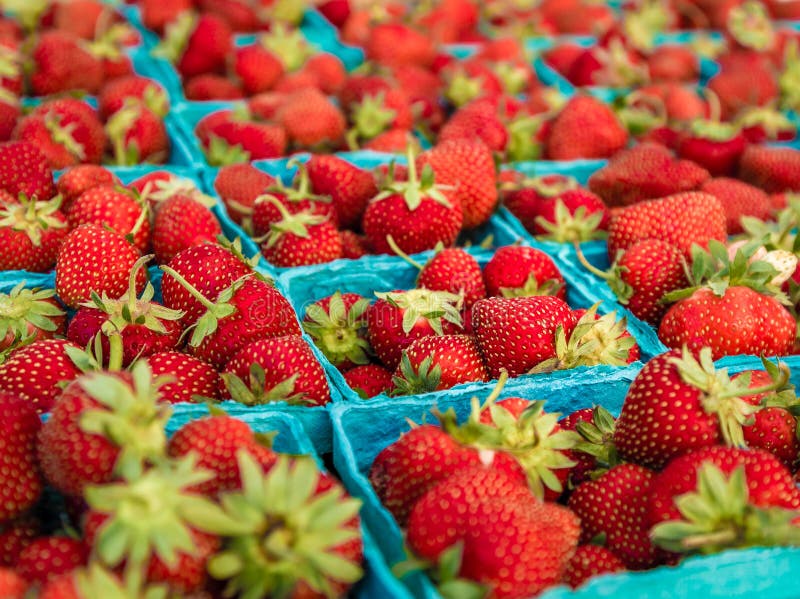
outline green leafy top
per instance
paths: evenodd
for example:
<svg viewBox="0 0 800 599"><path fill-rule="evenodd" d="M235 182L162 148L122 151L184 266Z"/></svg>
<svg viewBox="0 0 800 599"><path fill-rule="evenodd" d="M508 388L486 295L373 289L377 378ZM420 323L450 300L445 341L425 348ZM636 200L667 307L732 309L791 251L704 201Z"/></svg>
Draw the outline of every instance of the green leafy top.
<svg viewBox="0 0 800 599"><path fill-rule="evenodd" d="M400 365L400 375L393 376L392 381L394 388L393 395L412 395L432 392L438 389L441 379L441 367L438 363L434 364L432 355L425 357L416 371L412 365L406 351L402 351Z"/></svg>
<svg viewBox="0 0 800 599"><path fill-rule="evenodd" d="M579 421L576 426L576 431L582 439L573 447L575 451L587 454L593 457L595 461L595 467L590 474L592 478L597 478L611 468L621 463L613 439L615 427L615 419L609 411L599 405L594 407L593 412L592 422Z"/></svg>
<svg viewBox="0 0 800 599"><path fill-rule="evenodd" d="M654 46L657 34L664 32L671 24L671 15L665 4L658 0L647 0L639 3L635 9L625 11L622 26L627 40L638 50L651 50Z"/></svg>
<svg viewBox="0 0 800 599"><path fill-rule="evenodd" d="M141 201L143 201L159 203L178 195L188 197L208 208L213 208L217 203L215 199L208 195L203 193L191 179L172 175L167 179L159 179L148 181L145 185L140 194Z"/></svg>
<svg viewBox="0 0 800 599"><path fill-rule="evenodd" d="M251 363L249 370L249 376L246 382L234 374L227 372L220 375L233 400L249 406L263 405L280 401L284 401L291 405L306 405L310 403L305 394L295 392L296 383L300 375L296 372L284 380L269 388L266 387L266 374L262 366L257 363Z"/></svg>
<svg viewBox="0 0 800 599"><path fill-rule="evenodd" d="M770 17L763 3L757 0L749 0L734 7L729 11L727 21L727 29L738 43L748 48L760 51L771 49L775 42L775 31Z"/></svg>
<svg viewBox="0 0 800 599"><path fill-rule="evenodd" d="M401 196L404 200L409 211L415 211L426 198L447 207L453 206L442 191L444 187L435 184L434 172L430 164L425 164L418 177L415 153L410 145L406 152L407 164L407 181L397 181L391 175L382 190L372 201L380 201L392 197Z"/></svg>
<svg viewBox="0 0 800 599"><path fill-rule="evenodd" d="M276 57L282 61L286 70L291 72L300 69L314 53L299 29L288 27L284 22L274 22L268 33L263 34L260 39L260 43Z"/></svg>
<svg viewBox="0 0 800 599"><path fill-rule="evenodd" d="M460 310L464 297L453 293L416 288L406 291L382 292L375 292L376 297L387 301L390 305L403 311L402 329L407 334L412 330L419 319L426 319L437 335L443 335L442 319L458 326L463 326Z"/></svg>
<svg viewBox="0 0 800 599"><path fill-rule="evenodd" d="M171 599L167 585L143 585L137 577L121 579L103 566L97 561L92 561L85 567L77 569L73 572L76 587L82 597L101 597L105 599Z"/></svg>
<svg viewBox="0 0 800 599"><path fill-rule="evenodd" d="M385 105L386 94L382 91L375 94L366 95L362 100L351 107L350 111L353 124L351 135L365 139L371 139L376 137L387 129L395 119L397 111Z"/></svg>
<svg viewBox="0 0 800 599"><path fill-rule="evenodd" d="M555 221L552 222L540 216L536 217L535 222L545 229L546 233L538 237L563 243L572 242L583 242L595 239L601 239L607 237L607 232L598 228L604 216L603 211L597 211L588 215L586 206L579 206L572 214L561 199L555 199Z"/></svg>
<svg viewBox="0 0 800 599"><path fill-rule="evenodd" d="M367 325L366 312L370 304L366 298L360 298L347 309L340 291L336 291L330 298L327 312L317 303L310 304L307 308L302 324L304 331L309 334L316 345L335 366L349 361L355 364L369 364L370 344L363 333Z"/></svg>
<svg viewBox="0 0 800 599"><path fill-rule="evenodd" d="M22 282L17 285L7 294L0 294L0 341L10 333L17 339L23 339L28 333L28 325L47 332L53 332L58 328L54 319L62 316L66 313L51 301L55 296L55 289L27 289L23 286L26 284Z"/></svg>
<svg viewBox="0 0 800 599"><path fill-rule="evenodd" d="M264 243L267 248L273 248L284 236L291 235L306 239L310 237L311 233L310 228L320 225L329 220L328 216L317 214L307 210L291 213L281 201L272 195L259 196L258 200L272 204L280 212L281 219L270 223L270 229L263 237L253 239L258 243Z"/></svg>
<svg viewBox="0 0 800 599"><path fill-rule="evenodd" d="M225 139L214 134L209 134L209 144L205 151L206 157L209 163L213 166L223 166L242 163L250 161L250 152L244 149L244 146L240 144L231 144Z"/></svg>
<svg viewBox="0 0 800 599"><path fill-rule="evenodd" d="M162 41L151 53L155 56L164 58L174 63L178 62L185 49L191 34L195 27L197 22L197 15L192 11L183 11L167 25Z"/></svg>
<svg viewBox="0 0 800 599"><path fill-rule="evenodd" d="M42 232L51 229L67 228L67 223L55 215L60 209L62 199L60 195L48 201L40 201L35 198L29 198L22 193L18 199L18 203L0 203L0 228L10 228L15 231L24 232L35 247L40 247Z"/></svg>

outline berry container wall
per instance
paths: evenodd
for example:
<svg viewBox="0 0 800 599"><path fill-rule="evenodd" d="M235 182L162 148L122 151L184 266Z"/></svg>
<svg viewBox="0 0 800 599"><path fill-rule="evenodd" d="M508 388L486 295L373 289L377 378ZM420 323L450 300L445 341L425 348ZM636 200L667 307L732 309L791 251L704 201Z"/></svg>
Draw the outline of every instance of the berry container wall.
<svg viewBox="0 0 800 599"><path fill-rule="evenodd" d="M323 462L315 450L314 444L307 434L302 423L291 415L278 413L248 413L235 416L246 423L257 433L277 433L273 441L273 449L280 453L295 455L311 455L321 469L325 469ZM381 553L362 521L362 529L364 549L364 578L351 590L351 595L356 598L381 597L390 597L398 599L406 599L409 595L401 583L392 576ZM200 415L194 410L188 411L182 406L177 406L167 426L167 431L171 436L183 425L199 417L207 415L207 409Z"/></svg>
<svg viewBox="0 0 800 599"><path fill-rule="evenodd" d="M785 599L796 597L796 589L786 583L786 577L800 568L800 549L757 548L745 550L733 550L710 556L689 558L676 567L661 567L650 571L601 576L575 591L563 586L555 587L541 595L542 599L614 597L621 599L692 599L699 596L722 599L750 599L754 597ZM453 389L448 393L434 397L423 396L334 405L330 407L334 438L334 466L351 494L363 500L362 516L390 566L407 559L402 531L388 510L382 506L368 479L369 471L376 456L408 429L407 418L418 423L436 421L430 412L434 407L443 412L452 407L462 421L467 417L472 396L484 401L491 390L487 385L480 394L474 389ZM560 372L540 377L509 379L500 396L545 400L545 411L566 413L600 404L617 417L621 409L627 390L642 365L636 364L623 369L606 367L572 373ZM416 572L402 579L414 597L441 599L431 580L424 573ZM719 366L727 365L731 373L747 369L761 369L760 359L739 357L720 361ZM800 384L800 359L791 356L784 361L793 369L792 383Z"/></svg>

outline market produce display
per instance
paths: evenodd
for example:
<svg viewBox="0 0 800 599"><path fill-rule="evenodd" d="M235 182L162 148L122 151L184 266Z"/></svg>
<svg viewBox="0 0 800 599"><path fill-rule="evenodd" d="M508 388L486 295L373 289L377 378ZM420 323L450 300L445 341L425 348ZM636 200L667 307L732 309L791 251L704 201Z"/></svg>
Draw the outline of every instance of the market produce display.
<svg viewBox="0 0 800 599"><path fill-rule="evenodd" d="M0 514L0 597L10 599L352 597L366 598L797 597L785 575L800 568L799 402L800 222L800 2L781 0L588 0L395 2L262 0L0 0Z"/></svg>

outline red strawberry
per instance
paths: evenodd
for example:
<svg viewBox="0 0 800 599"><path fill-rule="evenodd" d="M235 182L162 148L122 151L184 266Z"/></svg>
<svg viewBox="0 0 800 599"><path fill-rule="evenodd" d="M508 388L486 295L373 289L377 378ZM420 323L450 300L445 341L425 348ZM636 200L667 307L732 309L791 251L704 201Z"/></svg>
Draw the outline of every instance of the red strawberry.
<svg viewBox="0 0 800 599"><path fill-rule="evenodd" d="M392 387L392 375L391 371L376 364L367 364L352 368L344 373L344 378L347 385L359 395L364 398L370 398L389 391Z"/></svg>
<svg viewBox="0 0 800 599"><path fill-rule="evenodd" d="M461 248L448 248L438 251L425 265L413 264L421 268L417 280L418 287L436 291L442 291L459 295L463 298L463 308L468 309L477 301L486 297L486 288L480 266L475 258Z"/></svg>
<svg viewBox="0 0 800 599"><path fill-rule="evenodd" d="M85 192L92 188L104 185L112 186L121 185L115 174L104 167L96 165L80 165L71 168L62 173L57 182L57 189L62 198L61 209L67 213L73 202Z"/></svg>
<svg viewBox="0 0 800 599"><path fill-rule="evenodd" d="M192 198L181 195L175 195L163 201L159 207L153 223L152 238L152 244L156 259L159 264L169 263L178 253L190 247L200 245L207 242L212 243L222 232L220 224L215 216L206 206Z"/></svg>
<svg viewBox="0 0 800 599"><path fill-rule="evenodd" d="M657 565L663 558L660 552L652 543L649 536L648 497L653 484L654 474L645 468L634 464L623 464L613 468L595 480L586 482L578 486L569 498L568 505L581 520L581 541L586 542L603 533L606 538L606 545L629 569L645 569Z"/></svg>
<svg viewBox="0 0 800 599"><path fill-rule="evenodd" d="M190 12L184 12L168 27L163 45L164 54L175 63L178 71L183 77L188 78L205 73L222 72L225 67L227 56L232 46L232 32L227 23L215 15L207 13L196 15Z"/></svg>
<svg viewBox="0 0 800 599"><path fill-rule="evenodd" d="M66 220L59 208L60 200L38 201L34 198L30 199L21 194L18 201L4 192L0 192L0 267L5 270L22 270L36 272L46 272L53 268L60 247L68 233Z"/></svg>
<svg viewBox="0 0 800 599"><path fill-rule="evenodd" d="M713 195L718 198L725 212L728 234L736 234L742 232L741 218L748 215L765 221L771 213L771 205L769 197L766 193L755 187L734 179L723 177L707 180L700 189L704 192Z"/></svg>
<svg viewBox="0 0 800 599"><path fill-rule="evenodd" d="M213 399L218 399L219 379L217 371L209 364L187 354L175 351L156 352L149 356L147 361L155 377L166 375L173 379L163 384L160 389L161 396L160 400L172 403L189 403L195 401L197 397Z"/></svg>
<svg viewBox="0 0 800 599"><path fill-rule="evenodd" d="M488 296L517 297L525 297L539 295L554 295L563 299L567 295L563 276L551 258L543 251L527 246L505 246L498 249L484 267L483 273Z"/></svg>
<svg viewBox="0 0 800 599"><path fill-rule="evenodd" d="M312 189L315 194L330 196L336 213L339 226L343 228L351 228L358 225L370 199L376 196L378 192L374 176L369 172L359 168L342 159L332 155L313 155L306 165L308 175Z"/></svg>
<svg viewBox="0 0 800 599"><path fill-rule="evenodd" d="M21 551L36 538L41 534L42 525L37 517L29 513L17 519L4 523L0 529L0 563L2 567L9 566L13 566L16 562Z"/></svg>
<svg viewBox="0 0 800 599"><path fill-rule="evenodd" d="M305 63L301 72L311 75L316 81L317 87L324 93L331 95L338 93L345 84L347 73L341 60L333 54L323 52L311 56Z"/></svg>
<svg viewBox="0 0 800 599"><path fill-rule="evenodd" d="M800 191L800 179L797 174L800 170L800 150L792 148L773 148L766 146L752 145L747 147L741 158L739 169L739 177L743 180L762 189L768 193L777 193L795 191Z"/></svg>
<svg viewBox="0 0 800 599"><path fill-rule="evenodd" d="M124 108L131 98L142 103L155 114L164 117L169 111L169 99L164 89L160 83L152 79L136 75L118 78L107 83L102 89L98 98L99 112L102 118L106 120L115 113Z"/></svg>
<svg viewBox="0 0 800 599"><path fill-rule="evenodd" d="M233 100L240 99L244 97L241 87L236 82L232 81L225 76L212 74L202 74L193 77L186 82L184 86L184 93L187 100L194 101L212 101Z"/></svg>
<svg viewBox="0 0 800 599"><path fill-rule="evenodd" d="M489 101L477 100L457 110L443 126L439 134L439 143L454 139L465 139L481 141L494 152L504 152L509 141L509 135L508 131L497 115L497 108Z"/></svg>
<svg viewBox="0 0 800 599"><path fill-rule="evenodd" d="M435 46L429 37L407 25L398 23L383 23L375 26L370 29L365 48L367 57L382 64L395 65L415 64L426 67L432 63L435 55Z"/></svg>
<svg viewBox="0 0 800 599"><path fill-rule="evenodd" d="M69 341L60 339L51 339L33 342L29 345L18 348L0 367L0 390L16 394L31 403L39 413L48 412L61 392L60 383L74 379L81 372L67 354L67 348L80 349Z"/></svg>
<svg viewBox="0 0 800 599"><path fill-rule="evenodd" d="M294 145L306 148L314 148L320 146L336 146L341 140L345 131L345 119L340 109L318 90L311 88L305 88L289 94L276 114L276 121L283 126L289 139Z"/></svg>
<svg viewBox="0 0 800 599"><path fill-rule="evenodd" d="M9 599L25 599L29 587L29 583L11 568L4 567L0 569L0 595Z"/></svg>
<svg viewBox="0 0 800 599"><path fill-rule="evenodd" d="M58 31L48 31L40 35L32 53L34 70L30 77L31 90L36 95L43 96L76 90L80 90L90 94L96 93L100 89L103 79L103 70L101 62L80 46L78 38L70 34Z"/></svg>
<svg viewBox="0 0 800 599"><path fill-rule="evenodd" d="M413 342L403 351L403 356L395 372L393 382L397 394L410 395L448 389L459 384L473 382L488 382L489 376L475 338L467 335L426 336Z"/></svg>
<svg viewBox="0 0 800 599"><path fill-rule="evenodd" d="M675 246L682 251L687 258L693 243L706 248L710 240L722 241L726 239L725 212L716 197L700 192L685 192L663 198L651 200L627 207L614 218L609 229L608 246L609 256L614 258L619 250L626 250L635 243L650 238L659 239Z"/></svg>
<svg viewBox="0 0 800 599"><path fill-rule="evenodd" d="M145 252L149 246L151 233L149 219L142 215L143 207L130 191L110 185L98 185L87 190L71 204L67 217L70 227L74 229L82 225L90 224L105 228L115 232L122 236L132 235L135 247L140 251Z"/></svg>
<svg viewBox="0 0 800 599"><path fill-rule="evenodd" d="M510 376L515 377L527 372L542 362L556 356L555 340L557 327L561 326L566 331L571 332L576 322L576 318L567 304L561 299L549 296L512 298L491 297L478 302L473 306L472 318L476 336L491 376L496 379L504 368Z"/></svg>
<svg viewBox="0 0 800 599"><path fill-rule="evenodd" d="M17 123L22 117L22 112L20 104L17 98L12 95L7 95L0 87L0 142L5 142L11 140Z"/></svg>
<svg viewBox="0 0 800 599"><path fill-rule="evenodd" d="M281 125L270 123L262 123L228 120L224 120L211 128L209 142L204 144L209 162L213 165L222 166L240 162L281 157L285 152L287 144L287 132Z"/></svg>
<svg viewBox="0 0 800 599"><path fill-rule="evenodd" d="M578 547L575 553L568 563L562 580L572 588L578 588L586 582L596 576L623 571L625 567L621 560L607 548L596 545L583 545Z"/></svg>
<svg viewBox="0 0 800 599"><path fill-rule="evenodd" d="M87 485L111 482L115 473L131 476L141 468L141 461L159 455L166 447L166 433L162 430L170 414L158 401L158 384L154 382L145 361L136 365L131 373L88 373L72 381L60 395L39 435L38 456L43 473L50 484L63 493L80 497ZM108 389L115 389L113 394L108 394Z"/></svg>
<svg viewBox="0 0 800 599"><path fill-rule="evenodd" d="M664 81L689 82L694 81L698 78L700 67L697 55L690 49L684 46L670 44L656 47L647 58L647 65L651 81Z"/></svg>
<svg viewBox="0 0 800 599"><path fill-rule="evenodd" d="M260 44L255 44L237 48L235 49L233 71L241 81L245 93L249 96L268 91L272 88L284 73L284 66L280 59Z"/></svg>
<svg viewBox="0 0 800 599"><path fill-rule="evenodd" d="M167 162L170 144L166 129L161 117L142 104L128 98L124 107L116 111L108 120L106 124L106 130L113 152L113 161L118 166L132 166L145 162L156 163Z"/></svg>
<svg viewBox="0 0 800 599"><path fill-rule="evenodd" d="M257 169L250 163L225 166L221 167L214 182L214 188L224 203L231 218L238 224L245 224L250 214L257 198L264 194L266 190L275 184L275 178ZM311 159L309 166L309 174L311 171Z"/></svg>
<svg viewBox="0 0 800 599"><path fill-rule="evenodd" d="M331 363L343 372L355 366L368 364L371 350L366 333L366 312L369 308L369 300L357 294L336 292L308 306L301 324L304 330Z"/></svg>
<svg viewBox="0 0 800 599"><path fill-rule="evenodd" d="M627 132L612 111L600 101L588 96L577 96L567 103L556 118L551 128L547 142L547 156L553 160L568 160L580 158L609 158L626 145L628 138Z"/></svg>
<svg viewBox="0 0 800 599"><path fill-rule="evenodd" d="M0 143L0 187L14 197L24 194L28 197L43 201L51 199L56 193L56 189L53 179L53 174L44 155L33 145L24 141Z"/></svg>
<svg viewBox="0 0 800 599"><path fill-rule="evenodd" d="M15 566L17 572L25 579L40 584L44 584L87 563L89 550L83 541L67 537L55 536L37 538L24 549L23 549Z"/></svg>
<svg viewBox="0 0 800 599"><path fill-rule="evenodd" d="M41 425L35 406L20 394L9 391L0 391L0 404L2 411L0 418L0 431L2 431L2 451L4 458L4 466L0 482L0 521L7 522L22 515L36 504L43 490L43 484L35 457L36 438Z"/></svg>
<svg viewBox="0 0 800 599"><path fill-rule="evenodd" d="M141 0L140 5L142 20L146 27L162 35L166 26L177 18L180 14L190 10L194 4L191 0Z"/></svg>
<svg viewBox="0 0 800 599"><path fill-rule="evenodd" d="M728 123L721 123L710 121L701 120L693 122L689 131L682 136L678 144L677 151L681 158L692 160L707 170L713 176L730 176L735 172L741 156L745 149L747 143L740 129Z"/></svg>

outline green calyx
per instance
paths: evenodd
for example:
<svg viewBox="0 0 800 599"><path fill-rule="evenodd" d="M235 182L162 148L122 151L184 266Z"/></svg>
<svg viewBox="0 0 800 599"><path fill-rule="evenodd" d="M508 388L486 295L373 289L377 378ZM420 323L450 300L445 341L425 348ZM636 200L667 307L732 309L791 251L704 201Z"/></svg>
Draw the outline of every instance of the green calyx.
<svg viewBox="0 0 800 599"><path fill-rule="evenodd" d="M635 10L625 11L622 26L626 38L632 46L639 50L650 50L654 47L657 34L666 31L671 23L670 14L665 4L657 0L648 0L641 3Z"/></svg>
<svg viewBox="0 0 800 599"><path fill-rule="evenodd" d="M713 60L726 50L727 45L724 38L717 38L708 34L705 33L694 36L687 46L695 52L697 56Z"/></svg>
<svg viewBox="0 0 800 599"><path fill-rule="evenodd" d="M318 303L309 304L302 325L305 332L310 335L315 344L335 366L348 362L361 365L369 363L370 345L364 333L367 324L366 313L370 302L365 298L359 299L347 310L341 292L336 291L330 298L328 310L324 310Z"/></svg>
<svg viewBox="0 0 800 599"><path fill-rule="evenodd" d="M432 392L437 390L441 379L441 365L433 363L433 355L427 357L420 363L419 367L415 370L405 350L401 356L400 365L401 376L393 376L392 381L394 388L393 395L412 395Z"/></svg>
<svg viewBox="0 0 800 599"><path fill-rule="evenodd" d="M632 60L626 47L619 38L613 38L606 48L597 47L594 51L595 56L602 66L600 74L602 81L595 80L595 84L616 87L635 87L647 83L649 79L649 72L646 64L637 64Z"/></svg>
<svg viewBox="0 0 800 599"><path fill-rule="evenodd" d="M9 228L15 231L24 232L35 247L40 247L42 232L51 229L67 228L67 224L64 220L57 218L56 214L60 208L62 199L60 195L48 201L39 201L35 198L29 198L21 193L17 203L0 204L0 228Z"/></svg>
<svg viewBox="0 0 800 599"><path fill-rule="evenodd" d="M800 195L792 193L787 193L787 206L778 213L772 220L762 221L754 217L745 216L741 218L741 223L746 233L748 241L762 245L768 250L782 250L794 253L800 253L800 238L797 234L797 230L800 225Z"/></svg>
<svg viewBox="0 0 800 599"><path fill-rule="evenodd" d="M595 461L595 467L590 476L595 479L621 462L613 441L615 426L615 420L611 413L600 405L593 408L592 422L579 422L576 426L576 431L582 439L574 446L574 451L584 453L593 457Z"/></svg>
<svg viewBox="0 0 800 599"><path fill-rule="evenodd" d="M193 530L216 535L236 534L246 529L237 519L226 513L212 500L192 490L196 486L213 478L213 473L196 468L197 458L193 453L182 458L163 462L135 476L127 476L124 481L100 486L89 486L84 497L92 510L107 515L108 519L99 530L94 548L99 559L108 567L114 568L124 563L126 577L143 580L150 560L156 555L167 567L176 567L180 554L195 555L197 551Z"/></svg>
<svg viewBox="0 0 800 599"><path fill-rule="evenodd" d="M166 585L143 585L138 577L125 579L121 579L103 566L97 561L92 561L85 567L75 570L73 574L76 586L81 597L102 597L106 599L167 599L171 596Z"/></svg>
<svg viewBox="0 0 800 599"><path fill-rule="evenodd" d="M425 319L437 335L443 335L442 322L443 320L459 326L463 326L460 310L463 299L460 295L445 292L418 288L403 292L375 292L376 297L387 301L390 305L403 311L402 329L407 335L414 327L419 319Z"/></svg>
<svg viewBox="0 0 800 599"><path fill-rule="evenodd" d="M139 196L141 202L148 202L161 203L175 196L182 196L187 197L208 208L213 208L217 203L215 199L208 195L203 193L191 179L175 176L171 176L168 180L162 179L147 182L141 192Z"/></svg>
<svg viewBox="0 0 800 599"><path fill-rule="evenodd" d="M778 82L780 93L780 103L782 109L789 110L795 110L800 109L800 52L798 49L798 40L793 37L788 40L784 51L783 70L778 77Z"/></svg>
<svg viewBox="0 0 800 599"><path fill-rule="evenodd" d="M581 436L572 431L557 430L559 413L544 413L544 401L533 401L517 419L504 408L496 403L508 374L503 372L494 391L482 406L477 398L472 398L472 409L467 422L458 426L454 409L438 415L443 429L461 444L487 452L503 452L513 456L526 473L529 486L536 496L543 499L546 488L560 493L564 486L553 471L574 466L575 462L569 459L563 451L574 448ZM481 414L487 410L491 413L491 425L481 422Z"/></svg>
<svg viewBox="0 0 800 599"><path fill-rule="evenodd" d="M667 302L675 302L690 296L699 288L710 288L716 296L722 297L729 287L747 287L764 295L773 297L782 304L789 305L790 301L780 287L782 269L787 269L789 276L793 272L796 260L792 266L782 255L774 254L767 259L754 259L754 255L761 245L758 241L752 241L738 248L732 261L729 256L727 247L719 241L710 240L708 252L695 244L691 249L691 269L687 274L691 284L689 288L674 291L666 294L662 301Z"/></svg>
<svg viewBox="0 0 800 599"><path fill-rule="evenodd" d="M730 141L740 134L741 130L740 127L733 123L715 121L704 119L696 119L690 123L689 130L692 136L719 143Z"/></svg>
<svg viewBox="0 0 800 599"><path fill-rule="evenodd" d="M131 371L132 385L113 374L102 372L90 372L83 375L77 380L84 391L103 407L89 410L80 415L80 428L86 432L103 436L119 447L120 451L114 469L115 473L124 477L135 477L141 475L147 463L161 461L165 455L166 439L165 425L171 415L169 403L161 402L160 387L169 380L162 377L153 378L149 366L144 360L134 365Z"/></svg>
<svg viewBox="0 0 800 599"><path fill-rule="evenodd" d="M765 7L759 0L749 0L731 9L728 14L727 29L739 44L750 49L761 51L771 48L775 42L775 31L770 17Z"/></svg>
<svg viewBox="0 0 800 599"><path fill-rule="evenodd" d="M256 253L250 258L244 255L241 239L237 237L232 240L227 239L224 235L218 235L216 244L228 250L229 252L252 270L252 276L260 280L273 284L275 282L270 278L265 276L255 270L259 264L262 257L260 253Z"/></svg>
<svg viewBox="0 0 800 599"><path fill-rule="evenodd" d="M530 75L530 71L524 67L510 62L498 62L493 65L492 70L500 81L505 92L509 95L514 96L524 93L528 85Z"/></svg>
<svg viewBox="0 0 800 599"><path fill-rule="evenodd" d="M250 406L263 405L282 401L292 405L305 405L309 403L304 393L295 393L296 383L300 375L296 373L270 388L266 387L266 374L262 366L257 363L251 363L247 382L232 373L224 373L220 375L233 400L239 403Z"/></svg>
<svg viewBox="0 0 800 599"><path fill-rule="evenodd" d="M573 242L577 258L583 267L597 277L605 281L615 294L620 303L627 304L634 293L634 288L624 280L624 275L629 269L624 266L620 266L619 262L624 253L621 249L614 262L611 266L608 271L602 271L590 263L585 256L579 242Z"/></svg>
<svg viewBox="0 0 800 599"><path fill-rule="evenodd" d="M403 197L409 210L414 211L422 204L423 200L429 199L449 208L453 206L442 192L443 187L435 185L434 173L430 164L425 164L419 177L417 172L415 154L413 149L410 145L406 152L408 177L406 181L396 181L391 177L386 188L375 197L373 201L378 201L399 195Z"/></svg>
<svg viewBox="0 0 800 599"><path fill-rule="evenodd" d="M698 468L696 490L679 496L674 500L683 519L660 523L651 530L651 537L656 545L673 552L709 554L717 553L726 549L762 546L800 546L800 528L793 523L800 514L796 511L775 507L758 507L750 503L744 466L738 466L728 478L717 466L706 462Z"/></svg>
<svg viewBox="0 0 800 599"><path fill-rule="evenodd" d="M246 275L237 280L219 294L213 303L198 291L183 277L169 266L161 265L161 269L167 275L173 278L199 302L206 308L206 313L201 316L195 324L190 327L192 334L188 344L193 347L198 347L205 338L215 333L219 325L219 321L232 315L236 312L236 308L231 302L234 295L242 286L251 275Z"/></svg>
<svg viewBox="0 0 800 599"><path fill-rule="evenodd" d="M152 52L153 56L164 58L173 63L177 63L186 48L189 39L197 23L197 15L192 11L185 11L180 14L167 25L164 36L161 42Z"/></svg>
<svg viewBox="0 0 800 599"><path fill-rule="evenodd" d="M7 294L0 294L0 341L10 333L17 339L21 339L29 334L29 327L48 332L54 332L57 328L54 318L62 317L66 313L51 301L55 296L55 289L25 289L23 281L17 285Z"/></svg>
<svg viewBox="0 0 800 599"><path fill-rule="evenodd" d="M549 279L541 283L537 279L535 274L531 274L526 281L521 287L504 287L500 288L501 296L507 298L529 297L538 296L553 296L557 294L564 284L556 279Z"/></svg>
<svg viewBox="0 0 800 599"><path fill-rule="evenodd" d="M544 145L536 140L536 136L551 113L542 114L533 116L527 115L521 115L514 118L507 127L509 138L506 150L508 161L540 160L542 156Z"/></svg>
<svg viewBox="0 0 800 599"><path fill-rule="evenodd" d="M300 69L314 53L299 29L287 27L286 23L276 22L272 26L269 32L262 35L259 42L276 57L282 61L286 70L292 72Z"/></svg>
<svg viewBox="0 0 800 599"><path fill-rule="evenodd" d="M258 599L262 597L289 597L299 583L305 583L314 591L329 597L335 596L335 583L352 584L363 576L362 567L336 551L344 544L359 538L360 532L355 522L361 502L346 496L338 484L321 494L316 492L321 474L312 458L281 456L266 475L259 464L246 452L240 450L237 456L242 480L242 491L222 494L221 503L226 514L241 525L241 532L226 539L223 550L210 559L208 569L213 578L227 582L226 593L246 599Z"/></svg>
<svg viewBox="0 0 800 599"><path fill-rule="evenodd" d="M795 126L784 113L772 107L749 107L745 109L737 115L735 122L739 127L746 128L757 126L761 127L764 131L769 139L774 140L778 138L780 132L785 131L795 131Z"/></svg>
<svg viewBox="0 0 800 599"><path fill-rule="evenodd" d="M614 110L617 116L632 136L643 135L653 129L668 124L668 115L665 104L660 98L646 94L636 92L622 97L615 104Z"/></svg>
<svg viewBox="0 0 800 599"><path fill-rule="evenodd" d="M116 299L108 298L105 293L101 296L94 292L91 293L91 301L81 304L86 307L95 308L107 314L109 318L103 324L101 330L107 336L120 333L129 325L141 325L152 331L162 334L168 333L162 321L178 321L183 317L184 312L170 309L153 302L155 290L152 284L148 281L140 297L137 297L136 281L139 273L154 256L148 255L140 258L134 265L131 271L128 288L122 296Z"/></svg>
<svg viewBox="0 0 800 599"><path fill-rule="evenodd" d="M395 119L397 112L385 105L385 92L380 92L376 94L365 96L361 101L352 107L351 112L351 118L354 127L354 131L358 137L365 139L372 139L387 130Z"/></svg>
<svg viewBox="0 0 800 599"><path fill-rule="evenodd" d="M127 98L122 108L114 113L108 120L105 126L105 130L112 147L114 164L118 166L133 166L139 164L140 154L138 143L134 140L127 141L128 135L141 115L142 111L142 105L137 99Z"/></svg>
<svg viewBox="0 0 800 599"><path fill-rule="evenodd" d="M239 144L231 145L224 139L216 135L209 135L209 146L205 150L206 157L209 163L213 166L223 166L242 163L250 161L250 152L245 150L243 146Z"/></svg>
<svg viewBox="0 0 800 599"><path fill-rule="evenodd" d="M587 215L587 210L585 206L579 206L572 214L561 199L555 199L555 222L551 222L539 215L534 221L548 232L540 238L556 241L562 243L575 242L579 243L596 239L602 239L607 236L607 232L598 229L603 217L602 210Z"/></svg>
<svg viewBox="0 0 800 599"><path fill-rule="evenodd" d="M281 214L281 219L270 224L270 231L260 238L253 239L258 243L264 243L267 248L273 248L284 236L291 235L306 239L311 235L309 228L323 224L328 220L327 216L306 211L291 213L282 202L272 195L260 196L259 200L272 204Z"/></svg>
<svg viewBox="0 0 800 599"><path fill-rule="evenodd" d="M753 424L753 415L762 408L750 404L742 398L784 388L789 380L789 369L783 364L777 367L765 363L765 367L772 377L771 384L756 388L750 388L750 376L748 372L732 380L729 376L726 368L718 369L714 366L711 348L703 348L699 354L699 359L695 358L690 350L684 346L681 357L673 357L669 359L671 364L675 366L682 380L702 392L700 399L700 405L707 414L714 414L718 417L721 434L726 445L745 447L742 427Z"/></svg>
<svg viewBox="0 0 800 599"><path fill-rule="evenodd" d="M547 198L556 198L566 192L575 189L579 187L577 180L572 177L550 176L546 175L542 176L529 178L524 179L518 187L522 189L533 189L537 195Z"/></svg>
<svg viewBox="0 0 800 599"><path fill-rule="evenodd" d="M556 330L555 337L556 356L541 363L532 369L529 373L542 373L568 369L583 366L593 366L603 364L615 366L623 366L627 364L630 351L636 343L632 336L623 337L627 330L627 321L625 317L617 321L615 310L598 318L597 313L600 301L591 307L578 321L568 340L563 327L559 325Z"/></svg>
<svg viewBox="0 0 800 599"><path fill-rule="evenodd" d="M14 79L20 76L22 72L22 59L21 55L16 49L6 46L0 46L0 78Z"/></svg>
<svg viewBox="0 0 800 599"><path fill-rule="evenodd" d="M445 94L446 99L455 107L460 107L465 105L479 97L483 91L483 86L484 82L482 77L470 77L463 68L457 68L453 74L449 79Z"/></svg>
<svg viewBox="0 0 800 599"><path fill-rule="evenodd" d="M38 26L40 19L50 5L49 0L0 0L0 8L6 16L11 15L23 26L26 31L31 32Z"/></svg>

